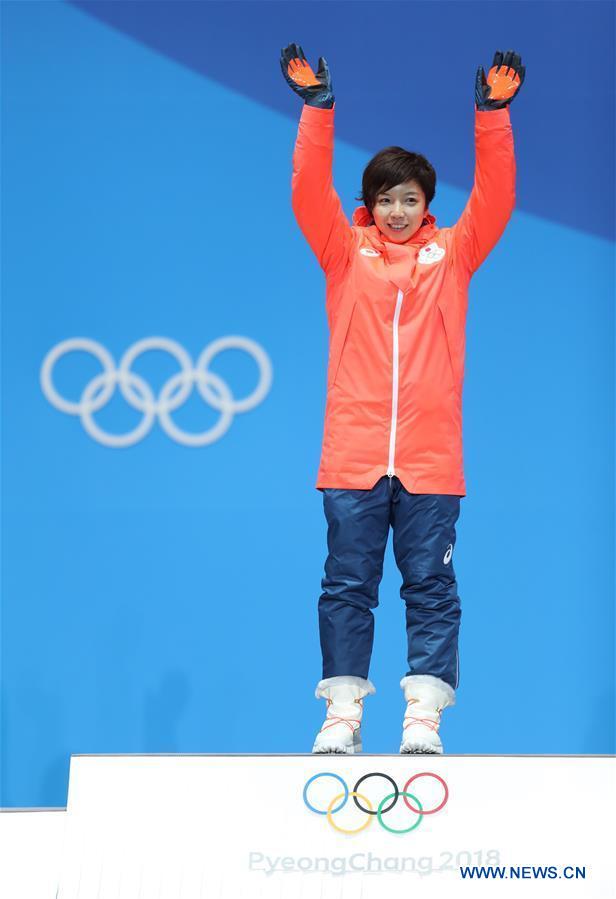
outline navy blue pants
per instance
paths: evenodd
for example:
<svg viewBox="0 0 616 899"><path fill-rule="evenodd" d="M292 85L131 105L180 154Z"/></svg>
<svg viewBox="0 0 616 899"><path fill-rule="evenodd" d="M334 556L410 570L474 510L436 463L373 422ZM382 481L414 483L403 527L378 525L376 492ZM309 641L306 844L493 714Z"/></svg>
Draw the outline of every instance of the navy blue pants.
<svg viewBox="0 0 616 899"><path fill-rule="evenodd" d="M456 689L459 681L458 638L461 611L452 559L456 538L455 524L460 514L460 497L455 495L410 494L397 477L384 476L369 490L322 488L325 515L328 523L328 554L318 607L324 679L339 675L353 675L368 679L374 632L373 610L378 604L378 592L390 524L392 528L395 560L402 576L401 596L406 605L406 626L408 646L408 675L427 674L439 677Z"/></svg>

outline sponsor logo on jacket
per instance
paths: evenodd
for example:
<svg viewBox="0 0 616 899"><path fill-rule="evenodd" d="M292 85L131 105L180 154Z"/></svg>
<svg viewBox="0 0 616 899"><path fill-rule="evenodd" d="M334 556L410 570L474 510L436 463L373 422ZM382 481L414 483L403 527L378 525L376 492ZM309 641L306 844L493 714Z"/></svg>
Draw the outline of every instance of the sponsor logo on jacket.
<svg viewBox="0 0 616 899"><path fill-rule="evenodd" d="M421 248L418 255L418 262L424 264L433 264L440 261L445 256L445 249L441 247L435 242L432 242Z"/></svg>
<svg viewBox="0 0 616 899"><path fill-rule="evenodd" d="M381 255L379 252L370 247L363 247L360 249L360 253L365 256L373 257L377 257Z"/></svg>

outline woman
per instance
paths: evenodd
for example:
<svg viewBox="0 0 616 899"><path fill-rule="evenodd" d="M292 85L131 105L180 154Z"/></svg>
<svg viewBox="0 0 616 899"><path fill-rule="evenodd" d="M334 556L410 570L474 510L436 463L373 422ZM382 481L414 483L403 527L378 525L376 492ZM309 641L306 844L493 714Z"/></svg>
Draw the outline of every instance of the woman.
<svg viewBox="0 0 616 899"><path fill-rule="evenodd" d="M457 224L440 229L428 207L435 194L436 174L426 158L398 147L385 148L372 159L363 173L361 201L349 224L332 184L334 98L328 65L322 57L315 75L298 44L289 44L281 53L281 67L287 83L304 101L293 159L292 206L300 227L326 275L326 305L330 336L327 395L322 454L316 487L322 491L328 528L328 554L319 602L319 621L324 670L315 695L327 699L327 715L312 752L354 753L361 750L360 728L364 697L376 691L368 678L378 593L388 532L392 526L395 559L403 579L401 595L406 605L408 671L400 682L407 703L400 751L404 753L443 753L438 731L442 709L454 704L459 681L458 638L461 611L452 559L461 497L466 495L462 456L462 405L467 297L469 280L501 236L515 204L515 156L508 106L524 80L525 70L518 54L496 52L488 77L480 66L475 79L476 168L473 192Z"/></svg>

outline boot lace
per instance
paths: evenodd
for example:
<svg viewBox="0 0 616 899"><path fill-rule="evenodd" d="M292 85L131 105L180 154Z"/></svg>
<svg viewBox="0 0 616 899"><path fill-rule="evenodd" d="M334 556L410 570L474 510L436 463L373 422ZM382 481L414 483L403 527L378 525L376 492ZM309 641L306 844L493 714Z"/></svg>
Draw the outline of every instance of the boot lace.
<svg viewBox="0 0 616 899"><path fill-rule="evenodd" d="M361 718L359 719L346 718L338 716L330 715L330 707L333 703L333 699L326 699L327 705L326 721L319 732L322 732L337 724L341 723L347 725L353 734L360 726ZM363 699L353 700L359 705L363 713Z"/></svg>
<svg viewBox="0 0 616 899"><path fill-rule="evenodd" d="M432 719L415 716L409 714L405 715L403 723L403 731L404 731L414 724L421 724L431 729L438 734L442 709L437 707L436 712L438 717L437 721L433 721ZM419 699L412 699L408 701L407 708L413 704L419 702Z"/></svg>

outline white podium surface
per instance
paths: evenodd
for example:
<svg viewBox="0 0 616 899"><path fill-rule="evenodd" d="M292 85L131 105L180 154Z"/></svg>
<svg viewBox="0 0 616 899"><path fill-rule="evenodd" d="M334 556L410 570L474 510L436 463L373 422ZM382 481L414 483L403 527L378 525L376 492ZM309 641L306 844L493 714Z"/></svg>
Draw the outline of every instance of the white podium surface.
<svg viewBox="0 0 616 899"><path fill-rule="evenodd" d="M614 842L615 762L614 756L412 756L363 754L355 756L273 755L72 755L58 899L310 899L364 899L405 896L420 890L421 899L479 894L491 897L614 897Z"/></svg>
<svg viewBox="0 0 616 899"><path fill-rule="evenodd" d="M56 899L66 816L64 808L1 808L0 814L0 899Z"/></svg>

